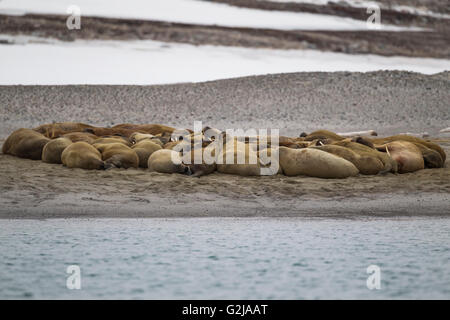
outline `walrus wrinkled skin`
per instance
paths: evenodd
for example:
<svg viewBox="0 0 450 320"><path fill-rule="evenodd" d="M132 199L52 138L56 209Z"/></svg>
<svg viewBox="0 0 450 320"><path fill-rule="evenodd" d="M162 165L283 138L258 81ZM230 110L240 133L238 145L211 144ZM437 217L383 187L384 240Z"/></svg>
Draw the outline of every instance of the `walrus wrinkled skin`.
<svg viewBox="0 0 450 320"><path fill-rule="evenodd" d="M2 147L2 151L4 154L8 154L22 158L32 159L33 160L41 160L43 147L51 140L42 134L38 132L31 129L26 129L22 128L15 131L7 138Z"/></svg>
<svg viewBox="0 0 450 320"><path fill-rule="evenodd" d="M95 140L99 139L100 138L90 133L84 132L74 132L70 133L67 133L60 136L71 140L73 142L77 142L82 141L86 142L90 144L93 144Z"/></svg>
<svg viewBox="0 0 450 320"><path fill-rule="evenodd" d="M132 146L132 148L136 153L139 159L139 167L146 168L148 168L148 160L151 155L156 151L160 150L163 148L158 144L151 141L153 140L148 139L144 139L137 143Z"/></svg>
<svg viewBox="0 0 450 320"><path fill-rule="evenodd" d="M139 160L138 156L134 150L127 146L121 143L108 143L104 144L94 144L94 147L101 152L102 156L102 160L106 163L104 164L112 165L117 168L126 168L124 169L133 168L138 168L139 164Z"/></svg>
<svg viewBox="0 0 450 320"><path fill-rule="evenodd" d="M66 147L61 155L62 163L69 168L78 168L90 170L101 169L105 169L105 165L101 157L101 154L96 148L89 144L83 141L79 142L73 143Z"/></svg>
<svg viewBox="0 0 450 320"><path fill-rule="evenodd" d="M349 139L343 139L345 140L332 142L331 145L336 145L340 146L345 147L357 153L361 156L375 157L383 163L384 167L382 171L383 173L388 172L397 173L398 169L398 165L396 161L390 156L387 153L381 152L366 145L360 143L354 142Z"/></svg>
<svg viewBox="0 0 450 320"><path fill-rule="evenodd" d="M380 150L387 150L392 158L398 163L398 173L404 173L413 172L419 170L424 169L424 162L422 154L419 148L414 144L410 142L404 141L395 141L376 147Z"/></svg>
<svg viewBox="0 0 450 320"><path fill-rule="evenodd" d="M285 175L290 176L303 175L321 178L345 178L358 175L359 171L351 162L335 155L327 152L311 148L295 149L284 147L279 147L279 161L282 169Z"/></svg>
<svg viewBox="0 0 450 320"><path fill-rule="evenodd" d="M384 164L377 158L372 156L364 155L360 155L348 148L336 145L325 145L321 146L314 146L308 147L320 150L325 151L335 155L343 158L349 161L355 165L361 174L366 175L376 175L384 169Z"/></svg>
<svg viewBox="0 0 450 320"><path fill-rule="evenodd" d="M182 163L182 159L179 152L167 149L163 149L156 151L149 157L148 162L148 167L150 171L162 173L178 173L189 174L189 168Z"/></svg>
<svg viewBox="0 0 450 320"><path fill-rule="evenodd" d="M64 137L60 137L49 141L44 147L42 153L42 161L48 163L61 164L62 162L61 156L63 151L73 142L69 139Z"/></svg>
<svg viewBox="0 0 450 320"><path fill-rule="evenodd" d="M45 124L32 129L44 135L49 138L54 139L52 138L57 138L65 134L75 132L82 132L86 129L95 127L82 123L66 122L62 122L58 123Z"/></svg>

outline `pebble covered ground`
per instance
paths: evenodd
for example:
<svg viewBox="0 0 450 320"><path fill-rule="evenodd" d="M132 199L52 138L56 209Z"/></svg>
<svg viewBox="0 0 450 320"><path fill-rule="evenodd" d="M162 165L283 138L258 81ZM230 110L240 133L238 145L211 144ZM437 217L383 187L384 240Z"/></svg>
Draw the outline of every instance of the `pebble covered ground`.
<svg viewBox="0 0 450 320"><path fill-rule="evenodd" d="M158 123L179 127L193 127L195 121L222 129L252 128L257 129L269 128L280 129L281 134L295 136L301 133L323 128L340 132L350 130L375 130L380 134L391 134L405 132L426 133L437 135L440 129L450 127L450 72L432 75L395 71L378 71L366 73L339 72L333 73L297 73L256 76L207 82L152 86L71 86L0 86L0 138L4 139L14 130L21 127L31 128L46 123L67 121L84 122L94 125L109 126L121 123Z"/></svg>

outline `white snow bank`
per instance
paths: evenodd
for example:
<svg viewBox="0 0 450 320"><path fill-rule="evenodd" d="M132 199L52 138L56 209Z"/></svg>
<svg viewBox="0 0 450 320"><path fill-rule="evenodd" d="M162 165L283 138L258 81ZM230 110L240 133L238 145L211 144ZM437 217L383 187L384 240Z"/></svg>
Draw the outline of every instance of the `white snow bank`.
<svg viewBox="0 0 450 320"><path fill-rule="evenodd" d="M196 46L184 44L171 44L153 41L132 41L128 42L112 41L76 41L71 43L59 42L55 40L35 39L30 44L30 38L21 37L22 42L27 44L0 45L0 85L25 84L138 84L142 85L184 82L196 82L261 74L312 71L359 71L363 72L384 69L406 70L430 74L450 69L450 60L398 57L384 57L372 55L351 55L310 50L278 50L213 46ZM2 40L8 36L0 36Z"/></svg>
<svg viewBox="0 0 450 320"><path fill-rule="evenodd" d="M367 30L366 22L347 18L316 14L304 13L296 13L239 8L223 4L192 0L71 0L2 0L0 4L0 13L14 14L35 13L61 14L66 15L67 8L73 4L81 9L81 15L92 16L154 20L174 22L233 27L265 28L287 30L301 29L306 30ZM408 30L421 30L417 28L403 28L392 26L382 25L382 30L391 30L395 31Z"/></svg>

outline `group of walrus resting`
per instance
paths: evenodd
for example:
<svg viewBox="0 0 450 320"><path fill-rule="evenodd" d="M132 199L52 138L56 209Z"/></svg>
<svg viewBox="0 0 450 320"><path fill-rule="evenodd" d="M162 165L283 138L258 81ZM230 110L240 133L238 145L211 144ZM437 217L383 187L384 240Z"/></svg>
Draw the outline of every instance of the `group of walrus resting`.
<svg viewBox="0 0 450 320"><path fill-rule="evenodd" d="M19 129L13 132L3 144L2 152L9 155L63 165L69 168L96 169L125 168L147 168L151 171L163 173L179 173L197 176L205 175L217 171L223 173L247 176L279 174L290 176L302 175L323 178L344 178L360 174L371 175L390 172L395 173L405 173L427 168L439 168L444 166L446 155L443 149L436 143L409 135L398 135L382 138L377 137L374 132L370 137L358 135L343 136L326 130L315 131L309 134L303 133L298 137L288 137L275 135L232 136L220 130L207 127L196 133L191 130L178 130L168 126L156 124L121 124L111 127L96 127L81 123L64 122L60 123L45 124L33 129Z"/></svg>

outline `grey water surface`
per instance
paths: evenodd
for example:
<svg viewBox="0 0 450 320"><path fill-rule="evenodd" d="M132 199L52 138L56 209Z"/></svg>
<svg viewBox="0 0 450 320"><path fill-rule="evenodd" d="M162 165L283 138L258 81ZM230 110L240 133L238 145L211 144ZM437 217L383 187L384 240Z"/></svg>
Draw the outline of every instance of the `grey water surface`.
<svg viewBox="0 0 450 320"><path fill-rule="evenodd" d="M450 299L450 219L442 218L337 219L285 218L180 218L176 219L96 219L0 220L0 299L336 299L411 299ZM381 289L369 290L365 282L369 276L366 269L372 264L380 267ZM81 289L67 289L66 280L73 275L66 272L69 265L80 266Z"/></svg>

